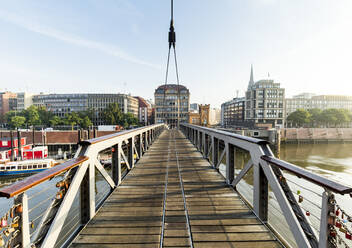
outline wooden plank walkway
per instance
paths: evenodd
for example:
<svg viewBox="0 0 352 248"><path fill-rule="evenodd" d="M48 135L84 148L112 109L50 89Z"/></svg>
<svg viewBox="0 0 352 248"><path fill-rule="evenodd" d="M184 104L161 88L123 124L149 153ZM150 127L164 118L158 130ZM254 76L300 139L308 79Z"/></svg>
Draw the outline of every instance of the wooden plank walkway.
<svg viewBox="0 0 352 248"><path fill-rule="evenodd" d="M210 165L184 136L177 130L167 130L162 133L132 171L128 174L121 184L109 197L93 219L81 232L69 247L154 247L224 247L282 247L276 239L258 220L252 212L231 188L227 187L222 176L214 169Z"/></svg>

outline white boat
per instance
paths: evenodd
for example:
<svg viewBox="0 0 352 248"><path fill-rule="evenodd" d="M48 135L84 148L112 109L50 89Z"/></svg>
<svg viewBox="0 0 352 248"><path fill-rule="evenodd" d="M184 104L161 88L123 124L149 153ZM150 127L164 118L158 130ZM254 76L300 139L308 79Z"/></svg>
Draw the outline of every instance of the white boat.
<svg viewBox="0 0 352 248"><path fill-rule="evenodd" d="M16 175L31 174L39 172L53 167L58 164L55 160L51 159L39 159L37 160L26 160L22 161L8 162L4 164L0 164L0 176L7 176Z"/></svg>

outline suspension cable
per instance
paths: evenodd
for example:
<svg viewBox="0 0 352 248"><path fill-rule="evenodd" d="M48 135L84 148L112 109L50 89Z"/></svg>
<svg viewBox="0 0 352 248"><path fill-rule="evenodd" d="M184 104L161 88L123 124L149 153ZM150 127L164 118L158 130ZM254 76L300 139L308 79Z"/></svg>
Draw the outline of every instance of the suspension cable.
<svg viewBox="0 0 352 248"><path fill-rule="evenodd" d="M180 92L179 77L177 60L176 51L176 37L174 25L173 12L173 0L171 0L171 18L168 36L168 41L169 45L167 61L166 73L165 80L164 92L163 101L163 111L164 123L168 124L167 123L166 110L166 100L165 102L166 95L166 91L168 78L170 59L170 51L173 47L174 54L175 68L176 72L177 84L177 128L179 128L180 116Z"/></svg>

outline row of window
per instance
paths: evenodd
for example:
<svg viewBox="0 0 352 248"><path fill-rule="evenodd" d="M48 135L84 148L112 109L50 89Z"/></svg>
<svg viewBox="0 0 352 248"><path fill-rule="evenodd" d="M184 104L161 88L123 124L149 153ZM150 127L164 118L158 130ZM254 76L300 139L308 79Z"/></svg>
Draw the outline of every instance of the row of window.
<svg viewBox="0 0 352 248"><path fill-rule="evenodd" d="M47 168L47 164L41 165L43 164L40 164L36 165L22 165L24 166L18 165L17 168L19 170L36 169ZM8 166L4 167L0 167L0 170L15 170L16 168L16 166Z"/></svg>

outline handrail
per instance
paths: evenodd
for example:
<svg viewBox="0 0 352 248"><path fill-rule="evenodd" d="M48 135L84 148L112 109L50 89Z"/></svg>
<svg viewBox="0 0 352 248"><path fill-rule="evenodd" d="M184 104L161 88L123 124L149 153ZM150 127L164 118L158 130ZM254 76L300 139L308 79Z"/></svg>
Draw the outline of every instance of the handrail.
<svg viewBox="0 0 352 248"><path fill-rule="evenodd" d="M1 189L0 192L0 197L5 197L10 198L20 194L28 189L33 187L53 177L71 169L79 165L85 161L87 161L89 158L85 156L81 156L76 158L75 158L53 167L37 174L33 175L6 187Z"/></svg>
<svg viewBox="0 0 352 248"><path fill-rule="evenodd" d="M265 140L249 137L237 134L232 133L225 131L205 127L191 124L187 124L183 123L181 124L186 127L190 127L195 129L204 130L208 132L215 133L223 135L241 140L260 145L264 144L269 144L269 142Z"/></svg>
<svg viewBox="0 0 352 248"><path fill-rule="evenodd" d="M87 144L89 145L94 144L108 140L112 138L116 138L116 137L128 134L136 131L140 131L146 129L150 129L150 127L154 127L160 126L165 124L155 124L145 127L141 127L133 129L121 131L116 133L111 134L86 140L79 142L80 145Z"/></svg>
<svg viewBox="0 0 352 248"><path fill-rule="evenodd" d="M264 155L260 157L262 159L270 164L278 167L283 170L286 170L294 174L299 177L303 178L313 183L330 190L333 192L341 194L347 194L352 193L352 188L337 182L331 180L316 174L308 171L295 165L279 159L270 156Z"/></svg>

